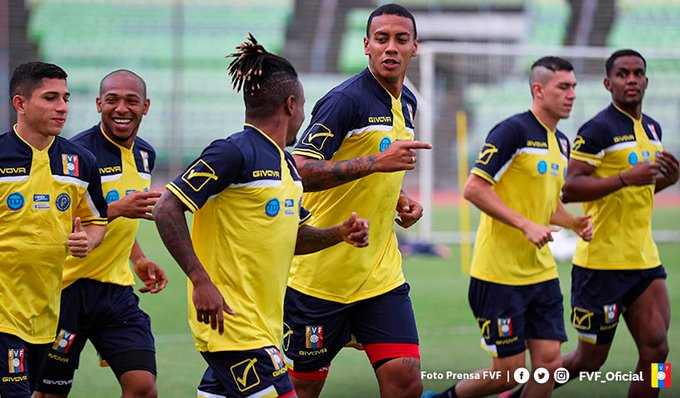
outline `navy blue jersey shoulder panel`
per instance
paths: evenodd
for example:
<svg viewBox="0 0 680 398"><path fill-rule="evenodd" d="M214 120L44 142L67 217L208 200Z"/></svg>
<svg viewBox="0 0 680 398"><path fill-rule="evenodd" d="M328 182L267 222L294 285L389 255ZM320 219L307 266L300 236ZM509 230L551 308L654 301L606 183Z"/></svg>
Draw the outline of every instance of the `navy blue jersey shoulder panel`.
<svg viewBox="0 0 680 398"><path fill-rule="evenodd" d="M9 177L29 175L30 173L32 161L32 152L30 147L18 137L14 131L9 131L0 135L0 177Z"/></svg>

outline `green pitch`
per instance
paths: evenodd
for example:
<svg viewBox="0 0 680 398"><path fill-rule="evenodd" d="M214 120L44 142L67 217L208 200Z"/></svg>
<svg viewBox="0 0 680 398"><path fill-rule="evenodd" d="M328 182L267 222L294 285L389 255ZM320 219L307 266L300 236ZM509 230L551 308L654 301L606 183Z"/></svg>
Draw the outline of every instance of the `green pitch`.
<svg viewBox="0 0 680 398"><path fill-rule="evenodd" d="M468 372L490 365L490 358L479 346L479 332L467 302L467 278L459 272L458 247L453 247L453 257L446 260L421 257L405 258L404 270L412 289L411 296L414 304L421 341L422 370L429 372ZM165 250L152 223L143 220L138 237L143 249L149 257L163 266L169 274L170 282L166 290L156 295L140 295L143 309L151 315L157 348L159 396L164 398L195 397L197 385L206 366L194 348L187 325L186 294L186 281L183 273ZM378 392L373 371L364 354L353 349L345 349L334 362L322 396L331 398L378 397ZM100 368L93 348L89 345L81 357L80 369L76 373L71 398L83 398L95 396L101 398L120 397L120 390L110 368ZM601 397L626 396L627 384L623 382L595 383L576 380L555 392L554 397ZM667 271L673 319L680 319L680 243L658 245ZM634 368L636 360L635 346L625 326L621 324L604 371L629 370ZM680 210L667 208L656 210L654 227L680 231ZM680 367L680 329L672 324L669 337L671 349L668 361ZM570 265L563 262L559 268L566 309L570 308L569 303ZM453 380L424 380L425 389L442 390L450 385ZM565 315L570 340L563 347L563 352L571 351L575 347L576 337ZM673 387L663 392L663 397L680 397L680 383L674 383ZM450 209L437 216L435 220L451 220L455 217Z"/></svg>

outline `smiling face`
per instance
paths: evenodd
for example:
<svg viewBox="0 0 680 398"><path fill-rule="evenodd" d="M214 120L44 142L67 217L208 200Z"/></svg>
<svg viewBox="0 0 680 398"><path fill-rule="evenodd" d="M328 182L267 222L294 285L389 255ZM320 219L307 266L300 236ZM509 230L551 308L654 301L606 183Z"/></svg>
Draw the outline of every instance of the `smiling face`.
<svg viewBox="0 0 680 398"><path fill-rule="evenodd" d="M146 96L144 84L138 76L125 71L120 71L105 78L101 85L100 95L96 100L97 109L101 116L104 132L110 138L126 148L130 148L135 138L143 116L147 114L150 102Z"/></svg>
<svg viewBox="0 0 680 398"><path fill-rule="evenodd" d="M15 95L13 98L13 104L16 110L19 123L22 132L31 136L40 137L44 138L59 135L63 128L69 111L68 104L70 94L67 88L66 80L62 79L58 79L44 78L39 86L36 87L30 95Z"/></svg>
<svg viewBox="0 0 680 398"><path fill-rule="evenodd" d="M616 59L613 64L610 75L605 78L604 83L606 89L611 92L613 102L619 107L632 113L639 113L646 89L648 85L648 79L646 75L646 70L644 62L640 57L632 56L622 56Z"/></svg>
<svg viewBox="0 0 680 398"><path fill-rule="evenodd" d="M394 88L399 94L404 80L410 59L416 55L418 44L414 30L413 22L408 18L397 15L383 14L373 18L369 27L368 37L364 38L365 53L369 58L369 68L375 77L394 95Z"/></svg>

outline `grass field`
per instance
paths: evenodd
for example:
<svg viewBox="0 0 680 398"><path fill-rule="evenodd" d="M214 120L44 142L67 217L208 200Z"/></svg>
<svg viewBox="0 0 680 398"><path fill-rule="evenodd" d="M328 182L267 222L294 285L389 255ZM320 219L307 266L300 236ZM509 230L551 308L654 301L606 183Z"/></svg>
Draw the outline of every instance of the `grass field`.
<svg viewBox="0 0 680 398"><path fill-rule="evenodd" d="M460 273L458 247L453 247L453 257L446 260L422 257L405 258L404 270L412 289L411 295L415 309L421 341L422 369L429 372L466 372L489 366L491 358L479 348L479 332L467 302L468 278ZM168 287L158 295L142 295L142 306L151 316L157 347L159 397L195 397L196 388L206 364L194 349L187 324L186 283L183 273L166 252L152 223L143 221L138 237L147 255L165 268L171 278ZM372 369L363 353L352 349L345 349L334 362L322 396L336 398L365 397L378 397L378 392ZM95 352L89 344L81 359L81 368L77 371L71 398L112 398L120 396L119 387L110 369L99 367ZM553 393L555 397L620 397L626 395L627 384L623 382L598 383L575 381ZM667 271L673 319L680 317L680 243L658 245ZM632 370L636 361L635 346L626 328L621 326L608 360L603 370ZM680 211L676 208L659 208L654 215L655 228L680 231ZM680 366L680 328L671 324L669 339L672 350L667 361ZM562 263L559 267L562 289L565 296L565 308L569 309L570 264ZM451 229L451 222L456 223L457 217L450 208L436 213L437 229ZM442 390L450 385L453 380L424 380L426 389ZM569 340L563 347L563 353L575 348L576 336L569 324L568 313L565 317ZM680 382L675 382L671 388L663 392L663 397L680 397Z"/></svg>

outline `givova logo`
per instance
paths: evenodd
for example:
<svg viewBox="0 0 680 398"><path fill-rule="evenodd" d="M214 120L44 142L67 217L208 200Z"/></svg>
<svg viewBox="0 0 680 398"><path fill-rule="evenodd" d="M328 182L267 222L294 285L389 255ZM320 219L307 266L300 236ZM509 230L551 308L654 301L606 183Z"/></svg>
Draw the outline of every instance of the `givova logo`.
<svg viewBox="0 0 680 398"><path fill-rule="evenodd" d="M671 387L671 363L651 363L651 387L656 388L662 389Z"/></svg>

